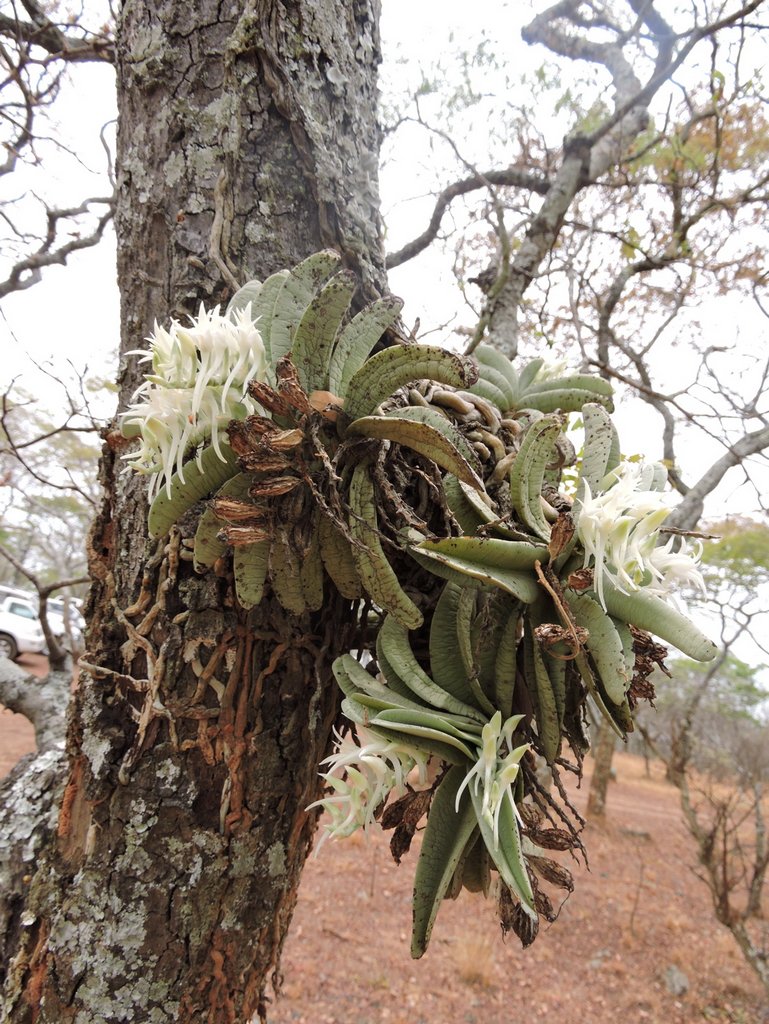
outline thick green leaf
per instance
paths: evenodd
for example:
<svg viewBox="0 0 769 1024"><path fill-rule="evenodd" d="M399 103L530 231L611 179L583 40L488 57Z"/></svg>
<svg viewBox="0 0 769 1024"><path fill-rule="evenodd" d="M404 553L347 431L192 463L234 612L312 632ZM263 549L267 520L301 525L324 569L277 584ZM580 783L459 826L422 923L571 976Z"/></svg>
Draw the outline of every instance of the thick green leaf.
<svg viewBox="0 0 769 1024"><path fill-rule="evenodd" d="M438 910L467 845L472 839L477 825L472 803L467 793L463 794L457 811L455 806L458 791L465 778L466 770L459 766L449 769L434 794L422 840L422 845L415 875L413 902L413 922L411 956L416 959L423 955L428 945Z"/></svg>
<svg viewBox="0 0 769 1024"><path fill-rule="evenodd" d="M358 435L371 438L388 440L412 449L453 474L459 479L479 489L483 489L483 483L471 466L447 435L424 422L415 422L407 417L395 416L365 416L353 421L347 429L347 435Z"/></svg>
<svg viewBox="0 0 769 1024"><path fill-rule="evenodd" d="M509 798L504 798L499 811L498 826L498 843L494 842L493 828L482 813L482 794L480 790L476 793L475 788L471 783L469 787L473 805L484 843L503 880L519 900L524 911L532 918L537 918L531 882L523 855L519 825Z"/></svg>
<svg viewBox="0 0 769 1024"><path fill-rule="evenodd" d="M388 615L381 628L382 648L390 664L401 679L420 699L437 708L468 717L474 720L484 722L486 718L477 709L455 697L440 687L429 677L416 660L410 645L407 629L392 615Z"/></svg>
<svg viewBox="0 0 769 1024"><path fill-rule="evenodd" d="M300 382L308 393L320 389L329 389L329 365L336 335L348 309L357 285L356 275L350 271L341 271L329 280L312 299L303 314L293 341L292 360L297 368Z"/></svg>
<svg viewBox="0 0 769 1024"><path fill-rule="evenodd" d="M686 617L661 598L642 589L628 595L621 592L606 579L603 585L606 608L609 614L657 636L676 647L689 657L697 661L705 662L713 660L718 652L717 646L707 637Z"/></svg>
<svg viewBox="0 0 769 1024"><path fill-rule="evenodd" d="M329 367L329 391L342 398L346 395L350 380L363 365L372 350L383 334L397 319L403 305L402 300L393 296L385 296L362 309L342 330L335 344Z"/></svg>
<svg viewBox="0 0 769 1024"><path fill-rule="evenodd" d="M430 626L430 660L432 677L439 686L465 703L472 703L473 699L460 653L457 631L457 611L463 587L447 582L435 607Z"/></svg>
<svg viewBox="0 0 769 1024"><path fill-rule="evenodd" d="M156 538L165 535L174 523L199 500L217 490L230 478L239 472L237 457L228 444L220 444L223 461L211 445L203 451L198 459L192 459L184 465L182 471L173 474L168 489L165 485L155 498L150 509L148 519L148 530L151 537Z"/></svg>
<svg viewBox="0 0 769 1024"><path fill-rule="evenodd" d="M254 608L262 600L269 559L270 543L267 539L256 543L235 547L233 551L233 572L235 584L236 595L241 606L246 609Z"/></svg>
<svg viewBox="0 0 769 1024"><path fill-rule="evenodd" d="M293 268L285 280L284 285L277 295L273 312L270 336L270 359L273 366L292 349L296 332L305 311L321 286L338 267L341 258L338 253L327 249L313 254Z"/></svg>
<svg viewBox="0 0 769 1024"><path fill-rule="evenodd" d="M408 548L410 555L431 572L440 577L463 586L476 584L502 588L517 599L525 603L530 603L537 599L540 591L537 583L531 573L483 566L477 563L432 551L422 550L421 545L413 545Z"/></svg>
<svg viewBox="0 0 769 1024"><path fill-rule="evenodd" d="M390 347L370 357L351 379L345 397L345 412L350 420L373 414L379 405L403 385L421 379L427 379L459 388L464 388L474 381L477 370L473 362L436 346L416 345Z"/></svg>

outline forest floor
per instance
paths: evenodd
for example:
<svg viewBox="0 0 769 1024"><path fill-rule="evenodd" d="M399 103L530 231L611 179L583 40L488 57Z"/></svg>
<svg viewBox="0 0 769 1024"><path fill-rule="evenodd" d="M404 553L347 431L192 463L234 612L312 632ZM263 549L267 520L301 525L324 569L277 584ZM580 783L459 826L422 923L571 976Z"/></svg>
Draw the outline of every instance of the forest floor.
<svg viewBox="0 0 769 1024"><path fill-rule="evenodd" d="M576 885L554 925L543 927L533 946L523 951L515 937L501 938L492 902L466 893L441 907L428 953L419 961L409 960L410 897L419 838L399 867L390 859L387 833L327 843L307 864L282 964L283 988L268 1011L271 1024L515 1024L541 1022L561 1024L769 1024L769 1006L729 933L715 921L706 888L696 875L696 850L681 822L677 791L663 781L661 765L652 762L650 776L641 758L619 753L615 761L617 779L610 785L605 823L589 823L583 834L590 870L570 861ZM0 776L21 756L34 748L34 734L27 721L3 708L0 712ZM588 778L573 795L577 808L585 809ZM26 658L22 665L38 673L43 659Z"/></svg>

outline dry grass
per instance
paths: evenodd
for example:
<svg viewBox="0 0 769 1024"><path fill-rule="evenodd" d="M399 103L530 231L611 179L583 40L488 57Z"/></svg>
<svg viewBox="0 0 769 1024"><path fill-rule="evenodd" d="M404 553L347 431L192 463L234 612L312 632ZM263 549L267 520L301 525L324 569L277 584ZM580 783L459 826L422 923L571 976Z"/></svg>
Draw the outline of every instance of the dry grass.
<svg viewBox="0 0 769 1024"><path fill-rule="evenodd" d="M498 938L496 933L490 933L486 928L482 931L474 929L462 935L453 946L451 956L459 978L467 984L489 989L495 984L496 966L496 953Z"/></svg>

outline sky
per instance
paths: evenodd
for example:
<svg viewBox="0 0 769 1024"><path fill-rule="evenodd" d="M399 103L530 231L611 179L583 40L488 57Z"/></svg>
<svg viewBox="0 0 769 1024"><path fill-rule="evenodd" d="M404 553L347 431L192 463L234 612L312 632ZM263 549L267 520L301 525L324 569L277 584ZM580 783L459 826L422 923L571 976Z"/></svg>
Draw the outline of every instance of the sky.
<svg viewBox="0 0 769 1024"><path fill-rule="evenodd" d="M18 376L20 385L42 395L42 402L55 409L62 400L61 392L35 370L34 363L41 363L66 380L73 378L72 362L78 373L87 367L91 374L111 380L115 377L117 347L119 339L119 304L115 270L114 235L111 228L100 246L73 254L67 266L53 266L43 270L43 280L27 290L7 296L0 306L0 350L3 354L2 378L5 383ZM108 159L98 135L104 125L108 136L113 133L109 125L116 117L114 73L110 67L84 65L76 67L76 78L66 83L57 102L52 129L77 156L76 160L47 144L40 147L41 167L26 167L22 185L13 174L2 180L2 202L13 196L38 192L62 207L79 204L86 195L107 196L111 190L106 177ZM112 396L101 405L104 413L115 404Z"/></svg>

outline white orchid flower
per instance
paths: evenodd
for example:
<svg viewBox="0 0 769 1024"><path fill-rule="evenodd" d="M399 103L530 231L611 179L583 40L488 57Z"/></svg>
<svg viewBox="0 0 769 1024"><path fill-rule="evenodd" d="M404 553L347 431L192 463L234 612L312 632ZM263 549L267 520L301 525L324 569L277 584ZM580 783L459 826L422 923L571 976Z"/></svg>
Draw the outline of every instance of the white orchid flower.
<svg viewBox="0 0 769 1024"><path fill-rule="evenodd" d="M318 849L327 838L344 838L361 828L367 832L375 822L375 813L390 795L399 796L406 792L406 778L413 769L417 767L419 785L427 783L427 763L429 755L403 744L383 739L359 727L358 732L362 746L340 740L340 749L321 763L330 767L321 776L334 793L310 804L307 810L322 806L332 819L326 824Z"/></svg>
<svg viewBox="0 0 769 1024"><path fill-rule="evenodd" d="M121 416L121 427L128 436L140 435L140 449L124 457L131 468L155 476L150 487L150 498L164 482L170 493L170 475L178 471L183 478L183 461L189 450L209 440L221 459L220 435L231 419L242 419L257 411L257 405L246 392L249 379L263 379L266 368L265 348L261 336L252 319L250 303L231 317L221 315L219 306L207 312L202 305L197 318L192 318L189 327L173 320L168 331L155 324L148 352L141 352L142 361L151 361L152 370L134 394L131 407Z"/></svg>
<svg viewBox="0 0 769 1024"><path fill-rule="evenodd" d="M648 562L653 579L648 585L648 589L662 596L667 596L673 589L690 588L699 591L704 597L707 592L702 574L698 567L702 551L702 542L674 550L678 539L672 536L666 544L658 546L651 552Z"/></svg>
<svg viewBox="0 0 769 1024"><path fill-rule="evenodd" d="M604 581L608 580L625 595L641 588L647 588L658 595L667 597L672 587L686 585L704 589L704 582L698 567L700 549L686 544L684 540L672 537L664 545L660 545L660 530L671 510L671 496L651 488L655 477L655 464L624 463L612 474L616 480L602 493L593 495L586 481L580 505L577 532L585 552L583 567L593 566L595 592L605 609Z"/></svg>
<svg viewBox="0 0 769 1024"><path fill-rule="evenodd" d="M482 791L482 808L481 813L493 832L495 846L498 845L498 829L500 812L504 800L508 798L517 817L518 814L512 789L520 768L520 761L530 747L528 743L515 748L511 747L513 734L524 715L514 715L503 723L501 712L497 711L482 729L480 754L468 772L457 793L455 806L458 811L461 797L466 787L471 786L476 795Z"/></svg>

